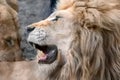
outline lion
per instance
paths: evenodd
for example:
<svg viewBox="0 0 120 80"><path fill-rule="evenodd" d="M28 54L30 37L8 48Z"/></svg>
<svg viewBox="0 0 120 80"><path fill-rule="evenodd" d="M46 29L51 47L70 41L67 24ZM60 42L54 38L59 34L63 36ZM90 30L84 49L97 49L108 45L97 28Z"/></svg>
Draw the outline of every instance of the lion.
<svg viewBox="0 0 120 80"><path fill-rule="evenodd" d="M27 31L29 32L28 41L38 52L37 53L36 60L32 61L22 61L8 62L4 62L0 63L0 79L3 80L57 80L120 80L120 21L120 15L119 4L117 0L83 0L61 0L57 3L57 7L55 11L46 19L32 24L27 27Z"/></svg>
<svg viewBox="0 0 120 80"><path fill-rule="evenodd" d="M39 52L39 50L43 52L45 54L41 54L39 61L39 63L42 65L46 64L50 64L54 65L52 67L48 65L49 67L48 74L45 75L49 78L45 80L120 80L120 7L119 0L59 0L61 1L57 4L57 8L54 13L53 13L46 19L42 21L34 23L28 26L28 30L29 34L28 40ZM62 57L60 61L62 63L58 63L52 64L57 60L58 54Z"/></svg>
<svg viewBox="0 0 120 80"><path fill-rule="evenodd" d="M9 4L5 1L7 0L0 0L0 61L11 61L20 60L24 59L22 57L22 53L20 47L20 41L19 30L18 32L19 28L17 14L16 10L11 6L10 7L10 2ZM11 3L12 5L12 2Z"/></svg>

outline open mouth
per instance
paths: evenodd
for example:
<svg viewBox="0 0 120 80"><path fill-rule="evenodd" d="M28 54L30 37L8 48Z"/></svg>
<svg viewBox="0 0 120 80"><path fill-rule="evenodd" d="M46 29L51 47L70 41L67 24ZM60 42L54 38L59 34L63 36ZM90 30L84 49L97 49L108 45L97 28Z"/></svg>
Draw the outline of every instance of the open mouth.
<svg viewBox="0 0 120 80"><path fill-rule="evenodd" d="M34 44L35 47L38 51L37 55L38 53L38 58L39 62L38 60L39 63L48 64L52 63L56 60L58 52L57 46L55 45L45 45L41 46L37 44Z"/></svg>

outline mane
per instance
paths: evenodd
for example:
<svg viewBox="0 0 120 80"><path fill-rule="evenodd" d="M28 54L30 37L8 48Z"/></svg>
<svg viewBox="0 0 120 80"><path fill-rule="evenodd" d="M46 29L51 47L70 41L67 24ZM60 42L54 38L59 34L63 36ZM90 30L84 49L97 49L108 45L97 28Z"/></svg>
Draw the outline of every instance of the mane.
<svg viewBox="0 0 120 80"><path fill-rule="evenodd" d="M55 72L52 74L50 79L52 80L56 79L54 80L119 80L120 78L120 12L118 3L114 1L96 0L91 0L87 6L79 6L81 2L81 1L87 3L87 0L83 1L84 0L75 0L77 1L69 0L71 1L69 5L64 6L67 1L66 2L63 0L65 2L60 1L58 5L58 10L61 9L65 9L68 7L66 6L74 5L75 13L77 16L78 17L76 21L79 22L75 25L75 33L73 42L71 44L71 48L69 52L69 56L67 57L67 61L65 65L61 68L56 68L56 72ZM81 14L78 9L82 7L86 7L90 9L86 11L87 12ZM82 21L79 21L81 16L81 15L85 15L82 17Z"/></svg>

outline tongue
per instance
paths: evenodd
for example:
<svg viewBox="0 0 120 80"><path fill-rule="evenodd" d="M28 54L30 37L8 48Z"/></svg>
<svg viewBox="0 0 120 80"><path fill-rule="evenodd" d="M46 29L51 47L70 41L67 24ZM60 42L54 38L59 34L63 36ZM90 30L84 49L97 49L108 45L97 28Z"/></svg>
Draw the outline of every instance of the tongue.
<svg viewBox="0 0 120 80"><path fill-rule="evenodd" d="M45 56L41 56L39 59L39 60L44 61L47 59L47 55L43 55Z"/></svg>
<svg viewBox="0 0 120 80"><path fill-rule="evenodd" d="M38 50L38 57L37 55L38 60L45 61L47 58L47 54L43 53L43 52Z"/></svg>

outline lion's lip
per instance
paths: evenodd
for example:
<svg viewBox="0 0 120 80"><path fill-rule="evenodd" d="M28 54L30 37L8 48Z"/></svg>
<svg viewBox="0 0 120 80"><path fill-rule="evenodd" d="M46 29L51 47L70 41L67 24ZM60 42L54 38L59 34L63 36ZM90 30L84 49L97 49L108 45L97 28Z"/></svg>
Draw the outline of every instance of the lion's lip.
<svg viewBox="0 0 120 80"><path fill-rule="evenodd" d="M52 63L56 60L58 52L58 49L56 45L42 45L34 44L33 42L33 44L38 51L38 52L41 51L43 52L39 53L36 53L40 55L38 57L39 63L49 64Z"/></svg>

